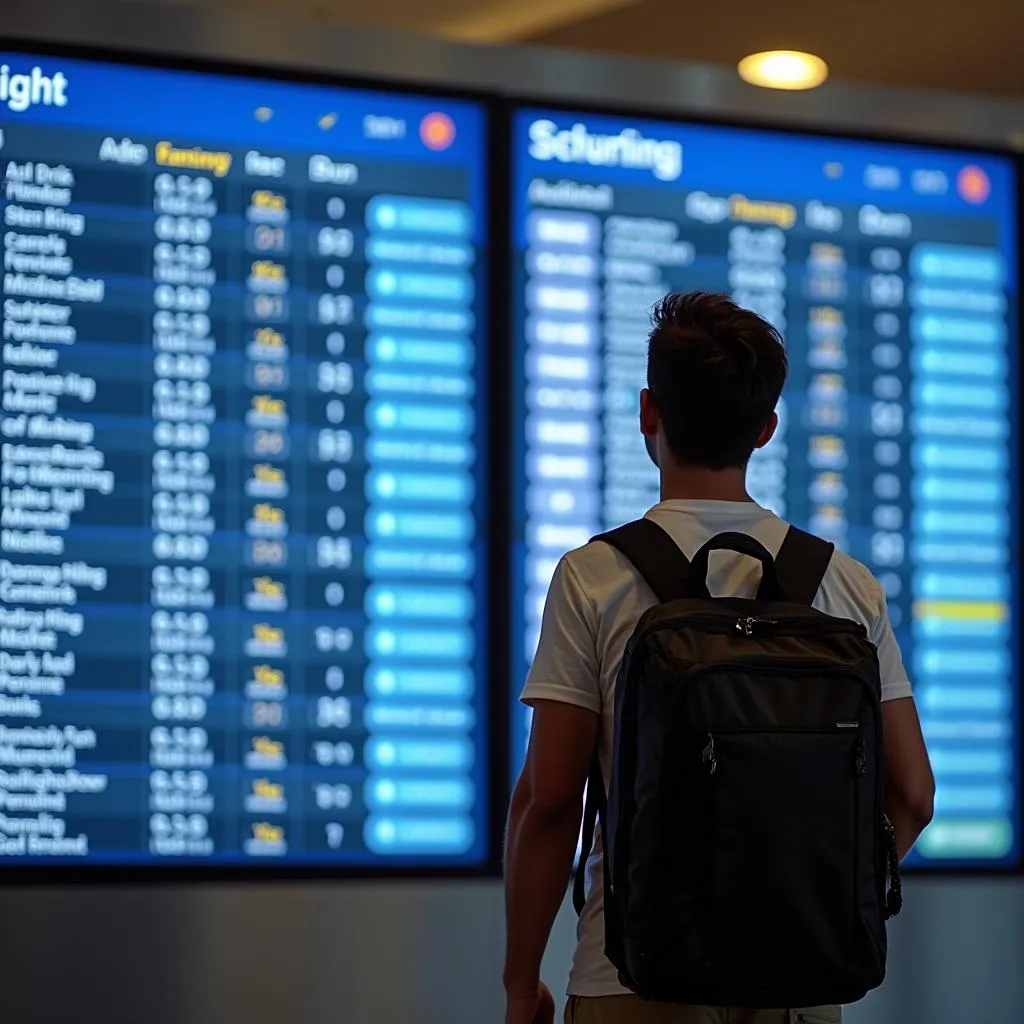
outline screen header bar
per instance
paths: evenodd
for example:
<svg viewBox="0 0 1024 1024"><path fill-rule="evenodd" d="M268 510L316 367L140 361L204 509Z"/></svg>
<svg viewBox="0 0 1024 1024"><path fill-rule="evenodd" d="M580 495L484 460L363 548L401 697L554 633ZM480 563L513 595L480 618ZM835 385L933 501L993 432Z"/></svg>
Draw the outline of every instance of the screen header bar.
<svg viewBox="0 0 1024 1024"><path fill-rule="evenodd" d="M26 122L65 127L106 129L115 124L119 131L178 133L183 137L238 144L325 151L328 156L339 152L386 159L403 158L440 163L460 163L477 156L483 119L480 106L465 101L306 84L197 72L94 63L90 61L15 52L0 52L0 110L9 127Z"/></svg>
<svg viewBox="0 0 1024 1024"><path fill-rule="evenodd" d="M743 191L751 199L813 196L818 202L875 203L880 207L1012 216L1013 162L1001 156L897 143L879 143L827 136L812 136L761 130L521 108L513 121L516 144L525 171L550 180L562 177L606 183L682 190L707 187L712 181L719 192ZM756 162L749 159L752 151L759 153Z"/></svg>

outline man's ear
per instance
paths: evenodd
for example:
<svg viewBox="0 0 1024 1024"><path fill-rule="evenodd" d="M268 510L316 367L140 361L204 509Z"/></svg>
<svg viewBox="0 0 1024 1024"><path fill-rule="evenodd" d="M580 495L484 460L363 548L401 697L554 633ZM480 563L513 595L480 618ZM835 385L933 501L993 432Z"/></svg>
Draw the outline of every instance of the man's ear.
<svg viewBox="0 0 1024 1024"><path fill-rule="evenodd" d="M643 388L640 393L640 430L642 435L649 438L653 437L658 433L660 426L660 413L649 389Z"/></svg>
<svg viewBox="0 0 1024 1024"><path fill-rule="evenodd" d="M759 449L767 445L774 435L779 421L777 413L773 411L768 421L762 430L755 444L755 449Z"/></svg>

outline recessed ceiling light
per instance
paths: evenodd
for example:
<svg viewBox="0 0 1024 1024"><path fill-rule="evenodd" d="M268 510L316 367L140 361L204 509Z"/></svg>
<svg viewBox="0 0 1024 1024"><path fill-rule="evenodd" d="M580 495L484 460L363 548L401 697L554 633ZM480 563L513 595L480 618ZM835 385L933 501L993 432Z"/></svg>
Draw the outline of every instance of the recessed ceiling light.
<svg viewBox="0 0 1024 1024"><path fill-rule="evenodd" d="M762 87L787 90L801 90L817 87L827 79L829 70L824 60L812 54L790 50L774 50L751 54L743 58L738 65L738 72L741 78L751 84Z"/></svg>

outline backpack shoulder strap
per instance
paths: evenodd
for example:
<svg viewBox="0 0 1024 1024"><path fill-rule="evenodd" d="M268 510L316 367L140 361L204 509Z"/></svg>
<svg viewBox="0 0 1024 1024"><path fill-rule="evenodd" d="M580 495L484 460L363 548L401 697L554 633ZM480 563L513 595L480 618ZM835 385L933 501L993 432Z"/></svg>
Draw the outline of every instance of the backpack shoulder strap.
<svg viewBox="0 0 1024 1024"><path fill-rule="evenodd" d="M690 569L690 562L670 535L653 520L642 518L592 538L595 541L604 541L619 550L631 563L651 588L661 604L685 596L685 588Z"/></svg>
<svg viewBox="0 0 1024 1024"><path fill-rule="evenodd" d="M586 903L585 882L586 866L590 856L599 822L603 840L607 808L604 780L596 750L589 771L581 832L581 852L573 883L573 904L577 916L581 915ZM610 877L606 872L606 878Z"/></svg>
<svg viewBox="0 0 1024 1024"><path fill-rule="evenodd" d="M812 604L830 563L836 545L790 525L781 547L775 559L776 571L782 591L791 602L807 605Z"/></svg>
<svg viewBox="0 0 1024 1024"><path fill-rule="evenodd" d="M691 563L669 534L650 519L639 519L597 536L592 540L606 542L625 556L651 588L660 604L684 596ZM582 825L582 857L577 867L573 888L573 903L578 916L585 906L585 871L597 828L601 827L603 840L605 835L606 799L604 780L596 750L590 768ZM610 873L605 871L605 897L607 906L611 907Z"/></svg>

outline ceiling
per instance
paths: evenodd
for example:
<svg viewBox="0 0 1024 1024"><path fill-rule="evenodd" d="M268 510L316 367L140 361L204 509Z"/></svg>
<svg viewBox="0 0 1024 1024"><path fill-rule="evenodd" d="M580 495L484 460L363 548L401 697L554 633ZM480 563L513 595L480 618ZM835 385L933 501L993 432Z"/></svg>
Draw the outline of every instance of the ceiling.
<svg viewBox="0 0 1024 1024"><path fill-rule="evenodd" d="M826 59L836 80L1024 97L1024 64L1020 50L1024 29L1024 4L1019 0L852 0L848 3L813 0L723 0L701 5L670 0L639 0L627 10L598 12L569 24L532 34L531 39L549 45L734 65L741 56L757 50L783 48L808 50Z"/></svg>
<svg viewBox="0 0 1024 1024"><path fill-rule="evenodd" d="M338 24L410 30L471 42L486 43L520 41L591 16L630 6L634 0L372 0L368 3L364 0L212 0L212 4L289 16L299 15ZM198 4L203 0L178 0Z"/></svg>
<svg viewBox="0 0 1024 1024"><path fill-rule="evenodd" d="M1024 98L1024 62L1019 54L1024 31L1023 0L856 0L847 4L817 0L720 0L699 4L677 0L370 0L206 0L207 5L215 4L347 24L411 30L473 42L490 43L524 42L537 45L733 66L742 55L758 50L777 48L805 49L820 55L831 65L833 79Z"/></svg>

